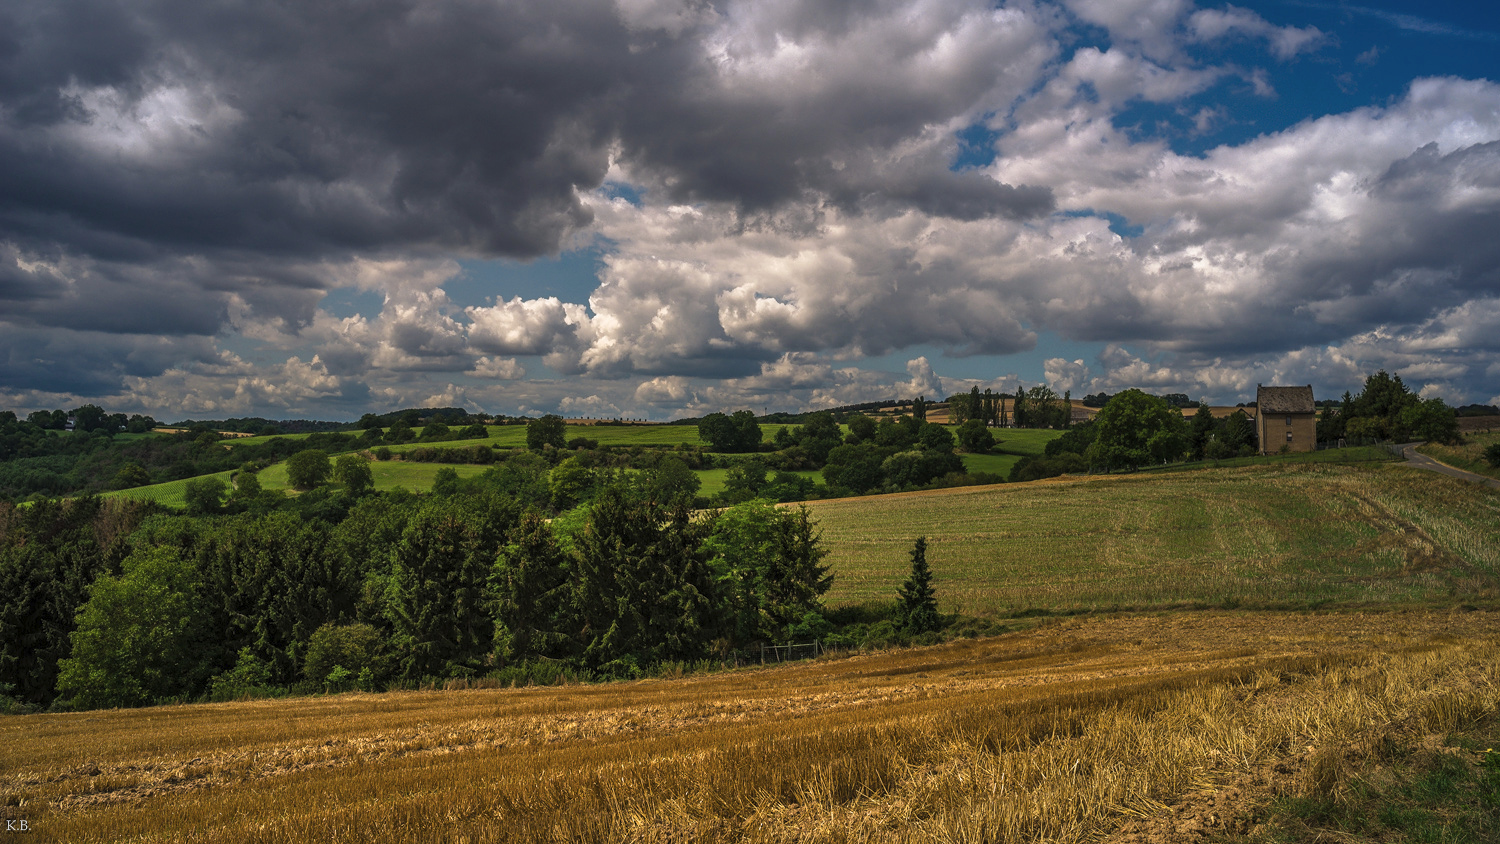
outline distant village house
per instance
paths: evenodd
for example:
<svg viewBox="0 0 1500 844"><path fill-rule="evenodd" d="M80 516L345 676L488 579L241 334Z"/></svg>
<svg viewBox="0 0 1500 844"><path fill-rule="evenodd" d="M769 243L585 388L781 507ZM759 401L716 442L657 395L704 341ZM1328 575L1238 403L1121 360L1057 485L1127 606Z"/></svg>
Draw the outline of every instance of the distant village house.
<svg viewBox="0 0 1500 844"><path fill-rule="evenodd" d="M1265 455L1283 452L1311 452L1317 449L1315 405L1312 386L1258 386L1256 397L1256 427L1260 454Z"/></svg>

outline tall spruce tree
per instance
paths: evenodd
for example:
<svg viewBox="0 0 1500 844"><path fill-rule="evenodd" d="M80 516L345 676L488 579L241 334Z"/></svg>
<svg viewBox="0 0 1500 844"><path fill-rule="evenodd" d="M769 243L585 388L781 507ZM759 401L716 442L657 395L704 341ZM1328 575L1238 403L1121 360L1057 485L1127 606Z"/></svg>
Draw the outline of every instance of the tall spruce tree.
<svg viewBox="0 0 1500 844"><path fill-rule="evenodd" d="M631 659L644 664L701 657L712 637L716 602L708 551L703 547L708 525L694 518L689 504L681 499L661 503L641 496L626 479L605 486L595 498L586 527L575 539L578 555L574 572L576 604L584 662L596 668ZM623 664L605 670L624 670Z"/></svg>
<svg viewBox="0 0 1500 844"><path fill-rule="evenodd" d="M926 537L918 537L911 553L912 565L911 575L898 590L898 603L896 617L897 626L904 634L913 635L937 630L940 625L931 573L926 560Z"/></svg>
<svg viewBox="0 0 1500 844"><path fill-rule="evenodd" d="M491 649L494 629L488 579L507 532L520 518L514 501L503 497L468 497L460 499L429 499L411 519L392 552L392 571L387 599L396 644L404 651L403 672L410 679L478 669Z"/></svg>
<svg viewBox="0 0 1500 844"><path fill-rule="evenodd" d="M570 562L566 553L558 544L546 519L539 512L531 511L512 534L512 541L501 551L491 576L491 584L495 597L496 653L505 660L520 661L537 657L558 657L567 655L570 638L564 631L568 628L567 607Z"/></svg>

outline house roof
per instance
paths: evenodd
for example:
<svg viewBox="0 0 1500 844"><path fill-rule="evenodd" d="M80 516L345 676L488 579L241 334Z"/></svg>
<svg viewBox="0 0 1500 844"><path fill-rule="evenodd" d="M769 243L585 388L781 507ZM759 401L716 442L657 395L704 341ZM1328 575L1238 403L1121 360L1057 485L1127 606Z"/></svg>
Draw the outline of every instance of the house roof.
<svg viewBox="0 0 1500 844"><path fill-rule="evenodd" d="M1312 386L1278 386L1267 387L1258 385L1256 399L1258 408L1265 413L1316 413Z"/></svg>

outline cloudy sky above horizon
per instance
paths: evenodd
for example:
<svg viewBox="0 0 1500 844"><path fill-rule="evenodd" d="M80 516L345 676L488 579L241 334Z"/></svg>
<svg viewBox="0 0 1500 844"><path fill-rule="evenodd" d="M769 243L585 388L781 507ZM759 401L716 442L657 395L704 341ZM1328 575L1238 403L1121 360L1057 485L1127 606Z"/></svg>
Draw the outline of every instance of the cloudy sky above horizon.
<svg viewBox="0 0 1500 844"><path fill-rule="evenodd" d="M1041 383L1078 395L1134 387L1231 403L1252 398L1257 383L1313 384L1318 397L1335 397L1380 367L1453 404L1500 402L1500 12L1469 3L1269 2L1243 6L1185 0L1073 0L993 3L964 0L661 0L240 2L27 0L0 9L0 409L70 408L85 401L165 419L253 416L341 419L408 406L459 405L486 411L666 419L739 408L787 410Z"/></svg>

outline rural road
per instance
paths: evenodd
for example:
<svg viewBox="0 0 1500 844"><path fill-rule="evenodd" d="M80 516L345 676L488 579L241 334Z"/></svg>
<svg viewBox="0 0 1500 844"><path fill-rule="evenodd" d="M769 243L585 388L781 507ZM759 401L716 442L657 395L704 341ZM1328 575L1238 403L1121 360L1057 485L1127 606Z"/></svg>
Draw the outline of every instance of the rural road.
<svg viewBox="0 0 1500 844"><path fill-rule="evenodd" d="M1416 447L1424 443L1411 443L1402 447L1407 464L1419 468L1444 474L1461 479L1486 485L1500 490L1500 480L1495 479L1457 469L1437 461L1416 451Z"/></svg>

